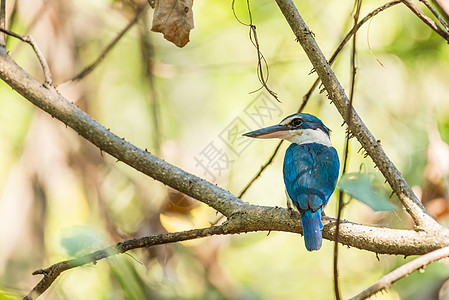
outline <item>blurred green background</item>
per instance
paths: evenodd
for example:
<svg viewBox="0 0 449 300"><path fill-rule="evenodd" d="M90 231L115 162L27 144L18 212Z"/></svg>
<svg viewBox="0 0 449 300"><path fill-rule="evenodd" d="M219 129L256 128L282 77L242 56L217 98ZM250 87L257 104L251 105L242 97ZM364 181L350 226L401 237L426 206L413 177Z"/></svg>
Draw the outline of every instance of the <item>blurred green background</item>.
<svg viewBox="0 0 449 300"><path fill-rule="evenodd" d="M280 104L262 90L256 74L257 54L248 37L248 29L234 18L230 1L196 1L193 6L195 27L190 36L191 42L181 49L164 40L161 34L150 32L152 9L148 10L91 74L76 83L71 78L92 62L133 16L135 5L132 1L81 0L7 1L8 26L15 32L32 35L47 58L59 92L120 136L142 148L146 148L171 163L215 183L237 195L273 152L278 141L256 141L246 145L243 139L231 145L227 129L236 122L256 130L258 122L247 113L261 108L258 103L268 103L272 109L263 121L271 124L296 111L316 75L310 74L311 66L274 1L261 0L250 4L262 51L269 65L269 86L279 94ZM174 191L102 153L72 130L35 107L1 82L0 91L0 299L23 297L41 279L30 272L69 258L130 238L207 226L219 218L213 209ZM49 299L333 299L332 266L333 243L325 240L320 252L306 252L301 235L276 232L262 232L230 236L221 236L140 250L65 272L41 298ZM447 181L449 169L449 53L447 43L434 33L403 5L397 5L378 15L358 32L358 72L354 107L429 210L442 223L448 223ZM325 54L328 58L352 25L353 1L309 1L296 2L301 13ZM353 296L410 258L380 255L341 246L340 257L341 288L344 299ZM403 279L387 292L377 295L375 299L433 299L441 284L449 275L449 270L444 263L434 263L424 271ZM285 196L281 170L284 150L289 146L285 142L274 162L244 196L243 200L252 204L285 207ZM350 201L343 218L368 225L410 229L412 223L393 196L391 201L399 208L393 212L376 212L356 201ZM332 140L341 157L345 132L341 117L323 94L315 92L304 111L318 115L332 131ZM7 49L22 67L42 81L41 69L29 46L8 37ZM351 142L349 172L375 172L377 187L389 196L390 191L369 158L364 158L358 141ZM348 46L334 65L335 72L347 91L350 78ZM200 167L210 149L216 150L222 168ZM246 1L235 1L235 12L243 20L247 20ZM377 1L363 1L361 17L381 4ZM336 216L335 200L333 196L326 209L327 215Z"/></svg>

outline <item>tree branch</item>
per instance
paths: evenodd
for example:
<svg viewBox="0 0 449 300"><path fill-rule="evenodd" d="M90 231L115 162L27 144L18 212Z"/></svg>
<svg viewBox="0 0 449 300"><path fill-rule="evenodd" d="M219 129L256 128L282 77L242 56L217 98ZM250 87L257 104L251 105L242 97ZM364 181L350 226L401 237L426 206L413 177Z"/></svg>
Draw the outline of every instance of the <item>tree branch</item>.
<svg viewBox="0 0 449 300"><path fill-rule="evenodd" d="M349 100L333 71L316 42L312 33L305 23L292 0L276 0L277 4L284 15L296 37L307 55L328 93L328 96L332 101L346 123L350 125L350 129L352 133L357 139L386 179L418 227L423 228L438 228L440 226L429 214L408 185L401 174L387 156L378 142L365 125L354 108L348 113Z"/></svg>
<svg viewBox="0 0 449 300"><path fill-rule="evenodd" d="M338 196L336 234L334 242L333 276L334 280L334 291L336 300L341 300L341 295L339 285L338 259L339 247L339 231L342 214L343 209L345 205L344 198L345 194L340 188ZM353 105L357 68L356 64L357 42L357 31L354 31L352 39L351 55L350 66L351 70L349 99L348 120L351 121L350 116L353 109ZM350 135L349 129L351 124L347 122L347 127L343 152L343 157L342 176L346 173L349 159ZM355 11L353 16L354 24L353 28L357 27L359 17L362 4L362 0L355 0Z"/></svg>
<svg viewBox="0 0 449 300"><path fill-rule="evenodd" d="M168 233L135 239L125 241L109 247L77 258L64 261L55 264L45 269L40 269L34 272L33 275L45 275L24 299L29 300L35 299L48 289L51 285L59 276L63 272L73 268L96 262L113 255L124 253L132 249L148 247L159 245L194 239L215 235L224 234L226 233L226 223L222 224L222 225L173 233Z"/></svg>
<svg viewBox="0 0 449 300"><path fill-rule="evenodd" d="M0 76L6 83L31 102L72 128L103 151L108 153L139 171L211 206L227 216L244 204L241 200L231 194L208 182L167 163L153 155L127 142L102 126L84 112L64 98L53 88L45 88L22 69L7 55L5 50L0 49Z"/></svg>
<svg viewBox="0 0 449 300"><path fill-rule="evenodd" d="M384 276L378 281L374 284L355 296L350 299L352 300L357 300L366 299L378 292L390 288L393 283L402 278L419 269L422 269L431 263L447 257L449 256L449 247L444 247L444 248L433 251L415 259L409 262L394 270L388 274Z"/></svg>
<svg viewBox="0 0 449 300"><path fill-rule="evenodd" d="M7 34L20 40L26 43L30 44L36 54L36 55L43 70L44 75L45 79L44 86L48 87L53 86L53 83L49 66L43 54L35 42L31 35L27 36L23 36L8 30L4 28L0 27L0 32Z"/></svg>
<svg viewBox="0 0 449 300"><path fill-rule="evenodd" d="M47 268L35 271L32 275L45 275L24 299L35 299L49 288L62 272L90 263L95 263L102 259L134 249L206 237L214 235L233 234L260 231L284 231L296 233L303 233L300 225L298 212L293 213L285 209L269 207L265 207L249 205L240 211L229 216L228 220L221 225L173 233L162 234L125 241L101 250L73 259L57 263ZM340 226L339 240L344 244L379 253L411 255L425 253L449 244L448 239L449 235L447 231L439 235L431 235L423 231L401 230L365 226L349 222L343 222ZM324 225L323 237L331 240L335 239L336 227L336 219L324 217L323 221ZM440 243L436 242L438 236Z"/></svg>

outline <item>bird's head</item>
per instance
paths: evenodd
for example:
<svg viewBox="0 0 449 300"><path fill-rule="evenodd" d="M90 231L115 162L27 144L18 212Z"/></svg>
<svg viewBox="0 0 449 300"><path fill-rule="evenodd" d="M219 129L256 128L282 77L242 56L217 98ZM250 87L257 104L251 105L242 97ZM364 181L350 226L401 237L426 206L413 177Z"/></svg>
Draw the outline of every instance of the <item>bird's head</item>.
<svg viewBox="0 0 449 300"><path fill-rule="evenodd" d="M321 120L311 114L303 113L296 113L284 118L279 124L243 134L248 137L265 139L272 138L280 138L297 144L314 143L319 143L327 146L331 146L330 137L329 139L330 130L323 124Z"/></svg>

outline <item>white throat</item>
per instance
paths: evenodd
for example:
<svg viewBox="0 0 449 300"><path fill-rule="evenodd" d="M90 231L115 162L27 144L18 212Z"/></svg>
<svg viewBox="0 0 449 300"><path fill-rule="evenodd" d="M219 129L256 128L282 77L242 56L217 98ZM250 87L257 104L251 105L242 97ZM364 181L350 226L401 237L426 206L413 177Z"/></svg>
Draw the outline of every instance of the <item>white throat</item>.
<svg viewBox="0 0 449 300"><path fill-rule="evenodd" d="M303 130L290 130L288 134L282 138L286 140L297 144L316 143L331 147L332 145L329 137L326 133L319 129L305 129Z"/></svg>

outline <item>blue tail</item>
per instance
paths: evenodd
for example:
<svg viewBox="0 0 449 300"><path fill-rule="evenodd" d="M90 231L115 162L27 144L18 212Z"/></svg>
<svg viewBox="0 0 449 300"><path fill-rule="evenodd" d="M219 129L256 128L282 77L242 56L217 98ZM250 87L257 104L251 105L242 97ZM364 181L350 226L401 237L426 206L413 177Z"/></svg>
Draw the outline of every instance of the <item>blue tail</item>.
<svg viewBox="0 0 449 300"><path fill-rule="evenodd" d="M307 210L305 213L301 214L301 220L303 228L304 235L305 245L308 251L319 250L322 245L322 232L323 226L321 220L321 213L322 209L320 208L314 212L311 210Z"/></svg>

